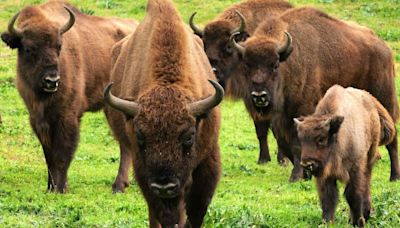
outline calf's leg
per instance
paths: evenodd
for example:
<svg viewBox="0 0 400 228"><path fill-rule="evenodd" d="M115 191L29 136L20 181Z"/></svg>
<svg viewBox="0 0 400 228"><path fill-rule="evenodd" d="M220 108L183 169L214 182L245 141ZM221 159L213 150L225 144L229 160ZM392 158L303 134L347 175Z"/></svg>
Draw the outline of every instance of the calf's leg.
<svg viewBox="0 0 400 228"><path fill-rule="evenodd" d="M334 220L334 216L336 207L338 202L338 195L337 182L335 178L319 179L321 178L317 179L317 185L320 201L320 202L322 209L322 216L325 221L330 222Z"/></svg>
<svg viewBox="0 0 400 228"><path fill-rule="evenodd" d="M391 168L390 181L393 181L400 180L400 172L399 163L398 152L398 148L397 131L394 139L390 144L386 145L390 158L391 164Z"/></svg>
<svg viewBox="0 0 400 228"><path fill-rule="evenodd" d="M345 189L345 196L350 207L351 220L353 225L356 226L363 227L365 226L364 211L364 199L363 199L365 192L365 185L364 174L360 173L355 174L351 174L350 180Z"/></svg>

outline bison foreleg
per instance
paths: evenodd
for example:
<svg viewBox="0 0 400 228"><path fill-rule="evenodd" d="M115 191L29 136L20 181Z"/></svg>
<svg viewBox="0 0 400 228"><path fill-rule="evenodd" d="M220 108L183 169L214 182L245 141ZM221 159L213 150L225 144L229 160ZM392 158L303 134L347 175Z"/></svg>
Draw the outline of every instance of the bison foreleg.
<svg viewBox="0 0 400 228"><path fill-rule="evenodd" d="M188 219L186 227L192 227L196 228L201 227L202 223L208 207L210 203L217 185L218 180L220 175L220 164L219 157L210 157L201 163L194 171L192 175L193 181L190 192L187 199L186 208Z"/></svg>
<svg viewBox="0 0 400 228"><path fill-rule="evenodd" d="M400 173L399 162L398 153L398 149L397 130L393 141L389 144L386 147L388 151L390 157L391 165L391 170L390 181L393 181L400 180Z"/></svg>
<svg viewBox="0 0 400 228"><path fill-rule="evenodd" d="M52 133L50 137L50 146L43 146L44 151L48 168L48 190L52 191L55 190L60 193L66 192L68 188L67 179L67 175L68 169L72 160L77 144L79 136L79 127L78 120L66 122L60 121L57 125L55 124L51 130Z"/></svg>
<svg viewBox="0 0 400 228"><path fill-rule="evenodd" d="M334 220L334 216L336 207L338 202L338 191L337 187L336 180L335 178L329 178L321 180L319 178L317 181L317 185L320 201L320 202L322 209L322 216L325 221L330 222Z"/></svg>
<svg viewBox="0 0 400 228"><path fill-rule="evenodd" d="M124 192L125 188L129 186L129 172L132 162L132 153L128 148L128 147L122 144L120 144L120 163L118 173L114 183L113 182L112 189L113 193Z"/></svg>
<svg viewBox="0 0 400 228"><path fill-rule="evenodd" d="M270 125L270 121L254 121L255 128L256 130L257 136L259 143L260 151L259 155L258 164L262 164L271 161L270 153L269 152L268 142L267 135L268 137L268 132Z"/></svg>

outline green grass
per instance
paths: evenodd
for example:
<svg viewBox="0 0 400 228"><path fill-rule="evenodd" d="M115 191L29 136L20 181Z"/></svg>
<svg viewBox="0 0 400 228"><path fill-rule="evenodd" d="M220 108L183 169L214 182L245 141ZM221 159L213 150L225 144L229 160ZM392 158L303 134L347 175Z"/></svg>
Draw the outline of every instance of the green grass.
<svg viewBox="0 0 400 228"><path fill-rule="evenodd" d="M47 176L45 160L39 143L29 126L27 110L17 92L14 84L16 55L1 42L0 47L0 112L4 121L0 128L0 227L148 227L146 205L134 180L125 194L111 194L111 186L117 172L119 157L118 147L110 132L102 113L87 113L82 120L80 144L69 172L70 193L63 195L45 192L47 184ZM252 123L241 102L224 101L222 105L223 118L220 139L223 169L223 174L216 193L205 219L205 227L322 227L329 226L321 221L321 213L314 181L289 184L288 179L292 166L280 167L274 159L270 164L260 166L256 164L258 153L258 144ZM400 72L400 0L370 1L345 0L340 1L330 0L293 0L294 5L312 5L340 18L355 21L371 28L392 47L396 60L397 72ZM389 183L390 162L386 150L382 149L383 159L374 167L372 186L374 212L368 224L372 227L397 227L400 223L400 182ZM72 0L74 4L88 12L92 12L96 15L143 19L146 1L104 0ZM195 20L204 25L227 6L240 1L234 0L176 0L177 7L186 21L193 11L199 12ZM10 17L25 5L43 2L39 0L22 0L18 1L0 0L0 31L4 31ZM347 227L349 209L342 196L336 212L336 221L332 227ZM272 136L269 137L272 154L276 158L276 144ZM396 83L399 89L400 80L397 76ZM339 191L343 192L342 184Z"/></svg>

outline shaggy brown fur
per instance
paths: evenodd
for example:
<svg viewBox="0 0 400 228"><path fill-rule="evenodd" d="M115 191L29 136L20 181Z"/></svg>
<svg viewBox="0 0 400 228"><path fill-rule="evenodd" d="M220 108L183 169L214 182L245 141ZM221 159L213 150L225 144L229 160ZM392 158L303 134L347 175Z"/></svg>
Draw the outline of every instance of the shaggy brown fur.
<svg viewBox="0 0 400 228"><path fill-rule="evenodd" d="M136 179L148 204L150 227L169 227L189 225L193 227L200 227L220 176L220 159L218 141L220 122L220 113L218 108L212 109L204 119L197 118L188 112L187 104L205 97L214 92L206 79L215 79L200 40L188 31L170 0L149 0L147 8L147 15L134 33L114 46L113 55L112 80L114 84L112 92L117 97L136 102L140 105L140 111L135 115L125 114L109 107L106 108L106 116L121 147L121 162L125 162L125 167L121 172L125 173L121 183L117 190L123 191L126 186L129 167L132 159ZM178 187L171 191L176 195L169 197L163 197L151 186L167 186L171 183L180 183Z"/></svg>
<svg viewBox="0 0 400 228"><path fill-rule="evenodd" d="M65 2L53 1L38 6L29 6L21 10L18 17L19 23L16 27L22 31L22 37L17 36L9 31L5 32L1 35L2 40L12 48L18 48L17 79L17 88L27 107L30 115L30 122L33 129L42 144L48 167L48 189L64 193L67 189L67 172L79 139L79 121L85 111L96 111L103 107L102 91L105 85L109 80L110 70L111 46L134 30L136 22L119 19L104 19L99 17L84 15L71 5ZM59 30L70 18L64 6L70 7L75 15L75 24L65 34L61 35ZM45 77L54 77L58 76L61 81L55 93L46 91Z"/></svg>
<svg viewBox="0 0 400 228"><path fill-rule="evenodd" d="M375 161L380 158L378 150L378 145L385 145L391 142L395 136L395 126L391 117L384 107L368 92L350 87L345 89L341 86L335 85L328 90L317 106L315 113L304 118L295 119L299 139L302 146L301 164L312 172L317 178L317 185L323 212L323 220L332 221L338 200L338 190L336 186L336 180L346 183L345 195L351 210L351 220L353 225L364 226L366 220L370 217L371 207L370 182L372 167Z"/></svg>
<svg viewBox="0 0 400 228"><path fill-rule="evenodd" d="M202 38L204 42L205 50L210 62L216 71L217 78L222 85L225 85L226 94L232 98L237 99L243 99L248 112L253 119L260 147L260 151L258 163L264 163L271 160L269 152L267 136L270 125L271 116L269 107L263 108L255 108L252 104L253 101L252 96L248 92L249 82L242 76L245 71L245 67L238 60L238 53L229 45L229 39L233 32L240 24L240 19L235 11L239 11L246 19L246 30L236 37L236 41L244 41L250 35L252 35L256 28L261 22L270 17L279 15L293 6L286 1L280 0L248 0L229 7L216 18L205 26L204 30L204 34ZM281 162L283 157L278 157Z"/></svg>
<svg viewBox="0 0 400 228"><path fill-rule="evenodd" d="M385 43L381 40L370 30L360 26L350 25L327 15L315 9L306 7L287 11L279 17L267 20L257 28L253 35L242 44L245 49L242 58L248 69L246 80L252 82L250 92L267 91L270 105L274 107L273 120L273 129L279 145L291 160L294 166L290 180L295 181L302 177L303 171L300 165L300 146L298 142L296 130L293 124L293 118L303 115L311 114L314 110L316 105L327 89L334 84L339 84L346 87L350 86L367 90L377 98L389 112L392 118L396 121L398 117L398 107L395 89L394 76L394 66L391 51ZM397 137L387 147L391 160L391 180L400 179L400 172L398 164ZM290 32L294 42L287 48L278 53L278 47L282 47L288 39L284 32Z"/></svg>

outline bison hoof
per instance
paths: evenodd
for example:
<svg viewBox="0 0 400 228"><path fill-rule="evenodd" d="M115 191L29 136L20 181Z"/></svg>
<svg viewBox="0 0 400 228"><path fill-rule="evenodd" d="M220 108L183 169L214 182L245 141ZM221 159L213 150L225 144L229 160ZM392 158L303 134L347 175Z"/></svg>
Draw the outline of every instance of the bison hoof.
<svg viewBox="0 0 400 228"><path fill-rule="evenodd" d="M353 225L357 225L359 227L364 227L366 222L365 223L365 219L362 217L360 217L357 222L357 224L353 224Z"/></svg>
<svg viewBox="0 0 400 228"><path fill-rule="evenodd" d="M127 182L117 183L117 182L113 184L112 187L112 192L113 194L120 193L124 193L126 187L130 186L129 185Z"/></svg>
<svg viewBox="0 0 400 228"><path fill-rule="evenodd" d="M294 183L292 182L297 182L303 179L301 176L297 175L291 175L290 179L289 177L289 182Z"/></svg>
<svg viewBox="0 0 400 228"><path fill-rule="evenodd" d="M390 181L393 181L391 182L396 181L400 180L400 174L395 174L390 176Z"/></svg>
<svg viewBox="0 0 400 228"><path fill-rule="evenodd" d="M269 162L271 160L269 159L259 159L257 163L260 164L265 164Z"/></svg>

